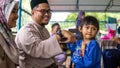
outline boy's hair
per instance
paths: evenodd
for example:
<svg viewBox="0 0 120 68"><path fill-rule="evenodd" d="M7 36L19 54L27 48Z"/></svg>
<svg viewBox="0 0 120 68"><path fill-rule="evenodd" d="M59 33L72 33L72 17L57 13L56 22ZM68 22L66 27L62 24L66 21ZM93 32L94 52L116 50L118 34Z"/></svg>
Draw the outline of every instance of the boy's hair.
<svg viewBox="0 0 120 68"><path fill-rule="evenodd" d="M52 30L55 26L61 26L57 23L52 24L52 28L51 26Z"/></svg>
<svg viewBox="0 0 120 68"><path fill-rule="evenodd" d="M83 26L84 25L94 25L97 29L98 31L99 29L99 23L97 19L95 17L91 16L86 16L82 21L80 25L81 29Z"/></svg>

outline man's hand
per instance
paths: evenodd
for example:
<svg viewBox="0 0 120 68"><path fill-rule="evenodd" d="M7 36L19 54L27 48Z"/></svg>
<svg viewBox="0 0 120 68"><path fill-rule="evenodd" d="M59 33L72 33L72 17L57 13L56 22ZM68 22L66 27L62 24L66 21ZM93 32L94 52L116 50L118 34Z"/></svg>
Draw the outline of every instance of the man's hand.
<svg viewBox="0 0 120 68"><path fill-rule="evenodd" d="M66 38L65 42L64 40L65 43L69 42L74 43L76 39L73 33L70 32L66 30L62 30L62 34L64 38Z"/></svg>

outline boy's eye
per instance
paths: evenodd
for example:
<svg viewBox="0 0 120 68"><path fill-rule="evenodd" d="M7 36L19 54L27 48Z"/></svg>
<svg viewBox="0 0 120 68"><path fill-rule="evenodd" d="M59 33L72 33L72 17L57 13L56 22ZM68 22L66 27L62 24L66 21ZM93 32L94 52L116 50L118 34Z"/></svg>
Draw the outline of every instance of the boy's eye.
<svg viewBox="0 0 120 68"><path fill-rule="evenodd" d="M95 31L98 29L94 28L92 29Z"/></svg>
<svg viewBox="0 0 120 68"><path fill-rule="evenodd" d="M97 30L97 28L93 28L93 30Z"/></svg>
<svg viewBox="0 0 120 68"><path fill-rule="evenodd" d="M97 31L97 28L95 27L92 29Z"/></svg>
<svg viewBox="0 0 120 68"><path fill-rule="evenodd" d="M86 25L86 29L89 29L88 25L87 27Z"/></svg>

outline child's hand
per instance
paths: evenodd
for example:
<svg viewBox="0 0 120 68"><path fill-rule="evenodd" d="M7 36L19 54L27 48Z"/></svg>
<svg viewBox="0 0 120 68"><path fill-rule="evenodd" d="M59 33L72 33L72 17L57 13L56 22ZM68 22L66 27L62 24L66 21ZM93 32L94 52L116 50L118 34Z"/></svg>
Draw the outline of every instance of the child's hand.
<svg viewBox="0 0 120 68"><path fill-rule="evenodd" d="M84 57L85 48L86 46L86 42L82 42L81 51L81 56Z"/></svg>

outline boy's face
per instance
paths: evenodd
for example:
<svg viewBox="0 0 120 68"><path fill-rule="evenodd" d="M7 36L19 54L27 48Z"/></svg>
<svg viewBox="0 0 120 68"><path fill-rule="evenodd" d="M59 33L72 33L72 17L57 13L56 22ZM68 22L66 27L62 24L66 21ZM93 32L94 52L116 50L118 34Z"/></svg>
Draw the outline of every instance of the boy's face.
<svg viewBox="0 0 120 68"><path fill-rule="evenodd" d="M98 29L93 25L83 25L83 27L79 28L79 31L82 32L84 40L85 39L91 39L95 37L98 31Z"/></svg>

